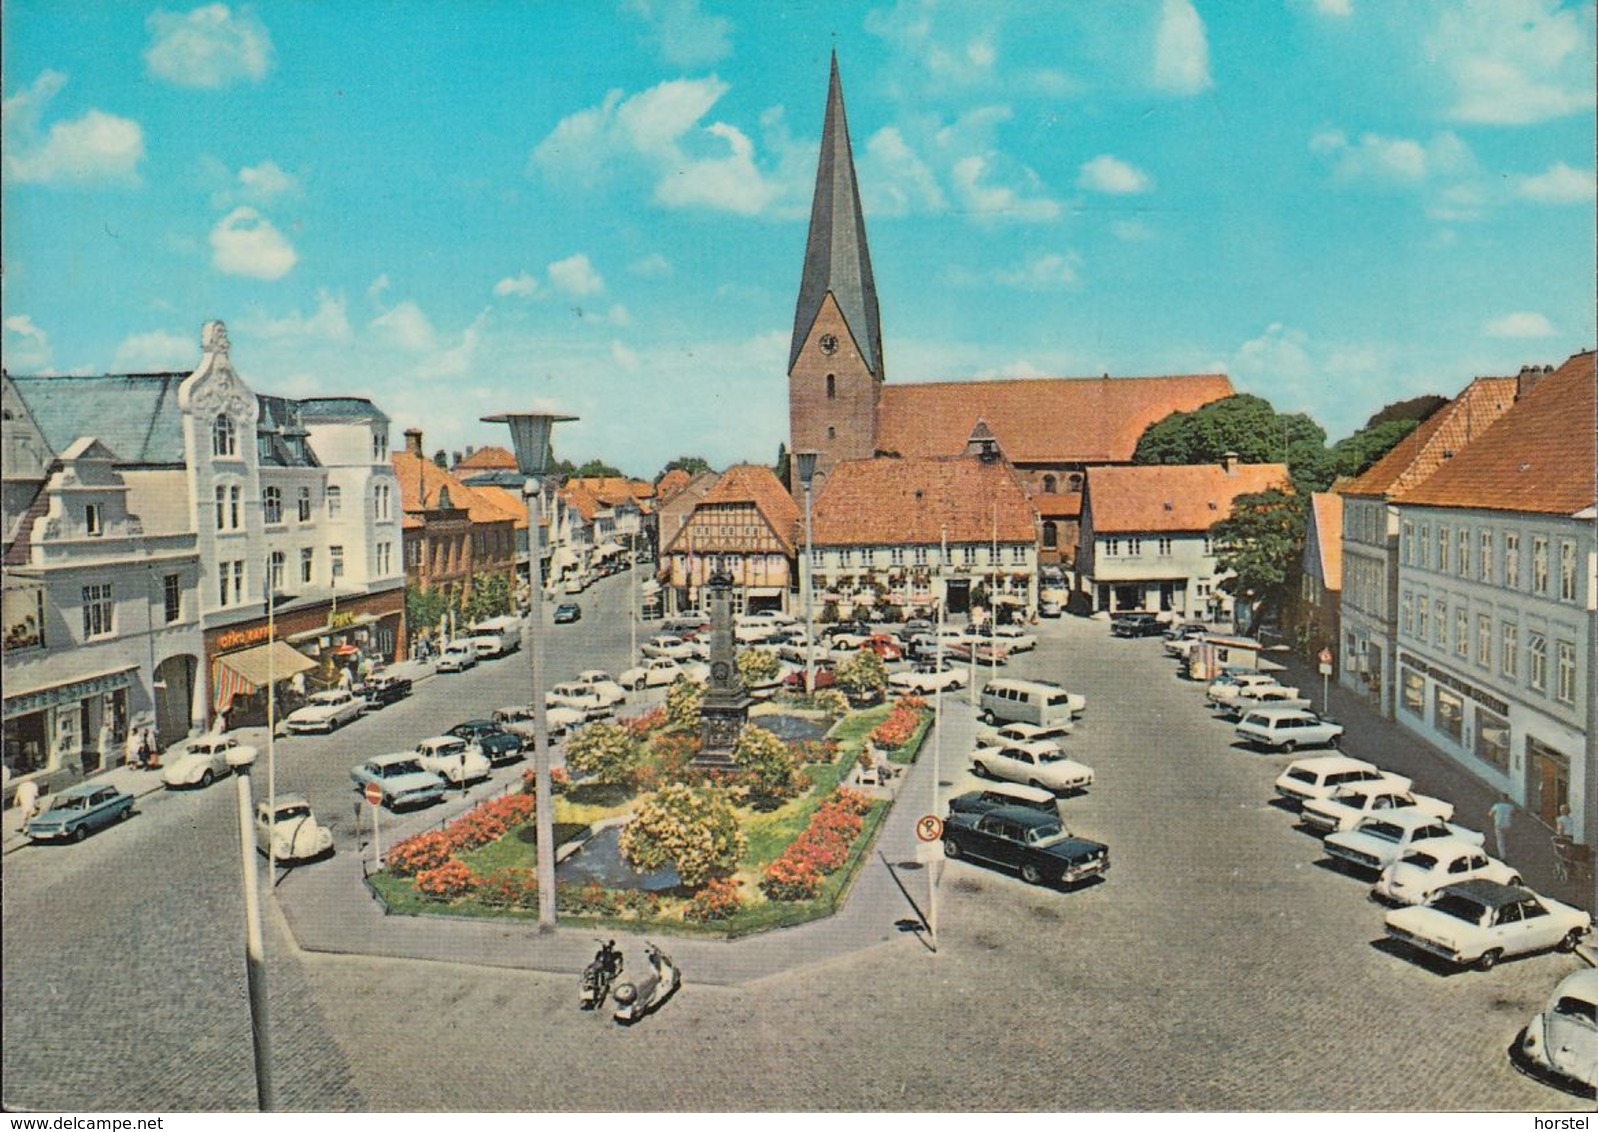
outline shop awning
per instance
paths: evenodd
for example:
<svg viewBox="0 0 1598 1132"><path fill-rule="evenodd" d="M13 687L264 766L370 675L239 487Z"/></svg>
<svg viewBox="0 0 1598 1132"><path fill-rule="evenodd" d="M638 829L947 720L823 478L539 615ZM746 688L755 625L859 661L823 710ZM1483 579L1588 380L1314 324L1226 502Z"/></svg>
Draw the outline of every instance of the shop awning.
<svg viewBox="0 0 1598 1132"><path fill-rule="evenodd" d="M554 552L552 565L555 569L560 569L570 565L578 564L580 560L576 554L568 547L562 546Z"/></svg>
<svg viewBox="0 0 1598 1132"><path fill-rule="evenodd" d="M604 558L613 557L625 553L624 548L617 543L608 541L595 548L594 553L596 557Z"/></svg>
<svg viewBox="0 0 1598 1132"><path fill-rule="evenodd" d="M213 663L214 704L217 711L227 711L236 695L253 693L274 678L279 681L315 668L316 664L284 641L274 641L268 644L216 657Z"/></svg>

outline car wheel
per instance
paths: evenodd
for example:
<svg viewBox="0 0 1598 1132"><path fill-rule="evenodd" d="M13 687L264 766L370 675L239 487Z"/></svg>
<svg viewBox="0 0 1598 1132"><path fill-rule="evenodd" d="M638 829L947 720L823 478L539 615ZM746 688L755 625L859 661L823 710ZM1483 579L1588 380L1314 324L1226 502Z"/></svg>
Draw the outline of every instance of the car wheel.
<svg viewBox="0 0 1598 1132"><path fill-rule="evenodd" d="M1293 740L1288 740L1282 744L1282 748L1283 753L1291 755L1296 751L1297 743Z"/></svg>
<svg viewBox="0 0 1598 1132"><path fill-rule="evenodd" d="M959 859L962 855L963 851L957 841L953 839L944 839L943 844L945 857L949 859Z"/></svg>
<svg viewBox="0 0 1598 1132"><path fill-rule="evenodd" d="M1523 880L1519 874L1512 874L1506 883L1512 887L1519 887L1523 885Z"/></svg>
<svg viewBox="0 0 1598 1132"><path fill-rule="evenodd" d="M983 722L991 727L996 724L996 715L990 710L983 710L981 717Z"/></svg>
<svg viewBox="0 0 1598 1132"><path fill-rule="evenodd" d="M114 820L119 823L128 820L132 815L132 809L130 808L119 811L119 812Z"/></svg>
<svg viewBox="0 0 1598 1132"><path fill-rule="evenodd" d="M641 678L634 683L633 688L634 691L641 691L645 689L647 685L646 679Z"/></svg>
<svg viewBox="0 0 1598 1132"><path fill-rule="evenodd" d="M70 840L76 843L80 843L85 840L88 834L88 828L84 825L80 825L73 830Z"/></svg>
<svg viewBox="0 0 1598 1132"><path fill-rule="evenodd" d="M1026 883L1036 885L1043 883L1043 875L1040 869L1035 865L1029 862L1022 865L1020 872L1022 878Z"/></svg>
<svg viewBox="0 0 1598 1132"><path fill-rule="evenodd" d="M210 769L206 769L202 774L200 781L201 788L208 788L212 783L214 779L213 773Z"/></svg>
<svg viewBox="0 0 1598 1132"><path fill-rule="evenodd" d="M1482 954L1476 962L1477 969L1484 972L1492 970L1502 955L1501 949L1490 949Z"/></svg>
<svg viewBox="0 0 1598 1132"><path fill-rule="evenodd" d="M986 765L980 762L974 762L972 772L976 776L980 778L991 778L990 772Z"/></svg>
<svg viewBox="0 0 1598 1132"><path fill-rule="evenodd" d="M1028 785L1035 789L1044 790L1050 789L1037 779L1033 778L1028 780Z"/></svg>
<svg viewBox="0 0 1598 1132"><path fill-rule="evenodd" d="M1557 950L1568 953L1574 951L1579 943L1584 933L1579 929L1573 929L1564 936L1557 946Z"/></svg>
<svg viewBox="0 0 1598 1132"><path fill-rule="evenodd" d="M1327 744L1328 747L1334 750L1340 748L1341 740L1341 735L1333 735L1328 739Z"/></svg>

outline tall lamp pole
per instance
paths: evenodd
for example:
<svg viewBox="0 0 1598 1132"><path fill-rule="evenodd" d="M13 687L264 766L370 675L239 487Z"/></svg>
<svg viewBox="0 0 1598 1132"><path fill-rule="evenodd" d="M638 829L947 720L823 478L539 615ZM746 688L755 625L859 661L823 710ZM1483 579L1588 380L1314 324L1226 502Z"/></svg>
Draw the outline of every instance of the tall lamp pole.
<svg viewBox="0 0 1598 1132"><path fill-rule="evenodd" d="M553 827L551 777L541 640L543 593L542 573L537 536L537 510L542 478L549 464L551 428L555 422L576 420L573 416L547 412L510 412L481 418L484 423L507 423L510 429L518 472L525 478L523 493L528 511L529 533L528 545L531 600L528 628L528 652L530 656L534 739L535 809L539 930L552 931L556 925L555 854Z"/></svg>
<svg viewBox="0 0 1598 1132"><path fill-rule="evenodd" d="M804 593L804 607L806 630L806 671L805 688L807 696L815 693L814 627L813 616L813 550L812 527L812 486L818 454L815 450L793 451L790 455L795 464L804 491L805 545L801 574Z"/></svg>

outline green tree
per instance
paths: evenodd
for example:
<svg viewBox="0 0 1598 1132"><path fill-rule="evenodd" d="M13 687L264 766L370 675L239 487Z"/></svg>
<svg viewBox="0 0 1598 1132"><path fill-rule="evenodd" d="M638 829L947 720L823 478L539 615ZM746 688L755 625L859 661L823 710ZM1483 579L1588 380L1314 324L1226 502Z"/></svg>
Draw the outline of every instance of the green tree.
<svg viewBox="0 0 1598 1132"><path fill-rule="evenodd" d="M1133 464L1194 464L1217 463L1229 452L1235 452L1243 463L1285 462L1297 488L1303 492L1325 490L1335 474L1325 447L1325 431L1304 413L1278 414L1268 401L1252 394L1237 394L1189 412L1175 412L1145 429L1133 456Z"/></svg>
<svg viewBox="0 0 1598 1132"><path fill-rule="evenodd" d="M1417 423L1423 422L1449 402L1448 398L1435 394L1428 394L1388 404L1368 419L1364 428L1369 429L1391 420L1411 420Z"/></svg>
<svg viewBox="0 0 1598 1132"><path fill-rule="evenodd" d="M727 792L715 786L696 788L680 783L672 783L647 798L620 834L619 848L623 857L637 869L648 871L671 865L685 886L695 890L718 876L725 876L734 870L748 842Z"/></svg>
<svg viewBox="0 0 1598 1132"><path fill-rule="evenodd" d="M469 622L475 623L490 617L500 616L511 612L514 597L510 580L506 575L497 573L478 573L473 576L472 592L465 602L463 613Z"/></svg>
<svg viewBox="0 0 1598 1132"><path fill-rule="evenodd" d="M1412 419L1391 418L1371 424L1333 445L1330 451L1336 475L1354 477L1365 471L1416 429L1421 422Z"/></svg>
<svg viewBox="0 0 1598 1132"><path fill-rule="evenodd" d="M447 595L439 590L423 591L415 586L408 586L406 592L406 620L411 632L420 632L436 626L442 617L447 614L449 606Z"/></svg>
<svg viewBox="0 0 1598 1132"><path fill-rule="evenodd" d="M592 777L602 784L629 786L633 784L642 766L643 746L630 735L626 728L615 724L596 722L584 726L567 743L566 757L567 767L578 774Z"/></svg>
<svg viewBox="0 0 1598 1132"><path fill-rule="evenodd" d="M746 685L758 685L770 681L776 677L781 670L781 664L774 655L764 651L755 649L747 649L739 652L736 657L736 663L740 677Z"/></svg>
<svg viewBox="0 0 1598 1132"><path fill-rule="evenodd" d="M1305 502L1303 497L1276 489L1237 497L1231 516L1211 528L1217 547L1217 570L1231 573L1219 583L1221 589L1253 607L1252 628L1270 610L1281 608L1302 558L1307 521Z"/></svg>
<svg viewBox="0 0 1598 1132"><path fill-rule="evenodd" d="M853 699L868 699L879 695L887 688L887 673L883 660L870 649L862 648L835 667L835 685Z"/></svg>
<svg viewBox="0 0 1598 1132"><path fill-rule="evenodd" d="M682 470L692 476L712 469L708 461L701 457L683 455L670 460L655 479L656 484L668 473L674 470Z"/></svg>
<svg viewBox="0 0 1598 1132"><path fill-rule="evenodd" d="M564 478L597 478L620 477L624 474L617 468L597 458L588 460L572 469Z"/></svg>
<svg viewBox="0 0 1598 1132"><path fill-rule="evenodd" d="M790 455L784 442L780 441L773 473L779 481L786 486L789 482L790 466Z"/></svg>
<svg viewBox="0 0 1598 1132"><path fill-rule="evenodd" d="M705 690L685 675L679 675L668 688L665 702L667 717L671 725L685 731L694 732L699 731L701 712Z"/></svg>
<svg viewBox="0 0 1598 1132"><path fill-rule="evenodd" d="M732 760L749 775L752 789L758 795L773 799L795 798L804 788L807 781L797 772L797 760L790 746L771 732L753 725L746 725L741 730L732 752Z"/></svg>

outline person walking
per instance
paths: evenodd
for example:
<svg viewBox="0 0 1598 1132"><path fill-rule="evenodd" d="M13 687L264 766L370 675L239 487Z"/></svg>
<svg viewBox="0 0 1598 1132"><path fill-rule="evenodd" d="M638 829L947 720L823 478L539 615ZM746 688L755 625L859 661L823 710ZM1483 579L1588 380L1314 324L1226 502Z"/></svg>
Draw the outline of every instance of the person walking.
<svg viewBox="0 0 1598 1132"><path fill-rule="evenodd" d="M37 782L31 778L23 780L18 786L15 795L15 805L21 812L24 823L37 814L39 807L39 788Z"/></svg>
<svg viewBox="0 0 1598 1132"><path fill-rule="evenodd" d="M1494 835L1498 858L1505 861L1507 850L1507 835L1512 823L1514 807L1507 794L1501 794L1498 802L1491 806L1488 812Z"/></svg>

